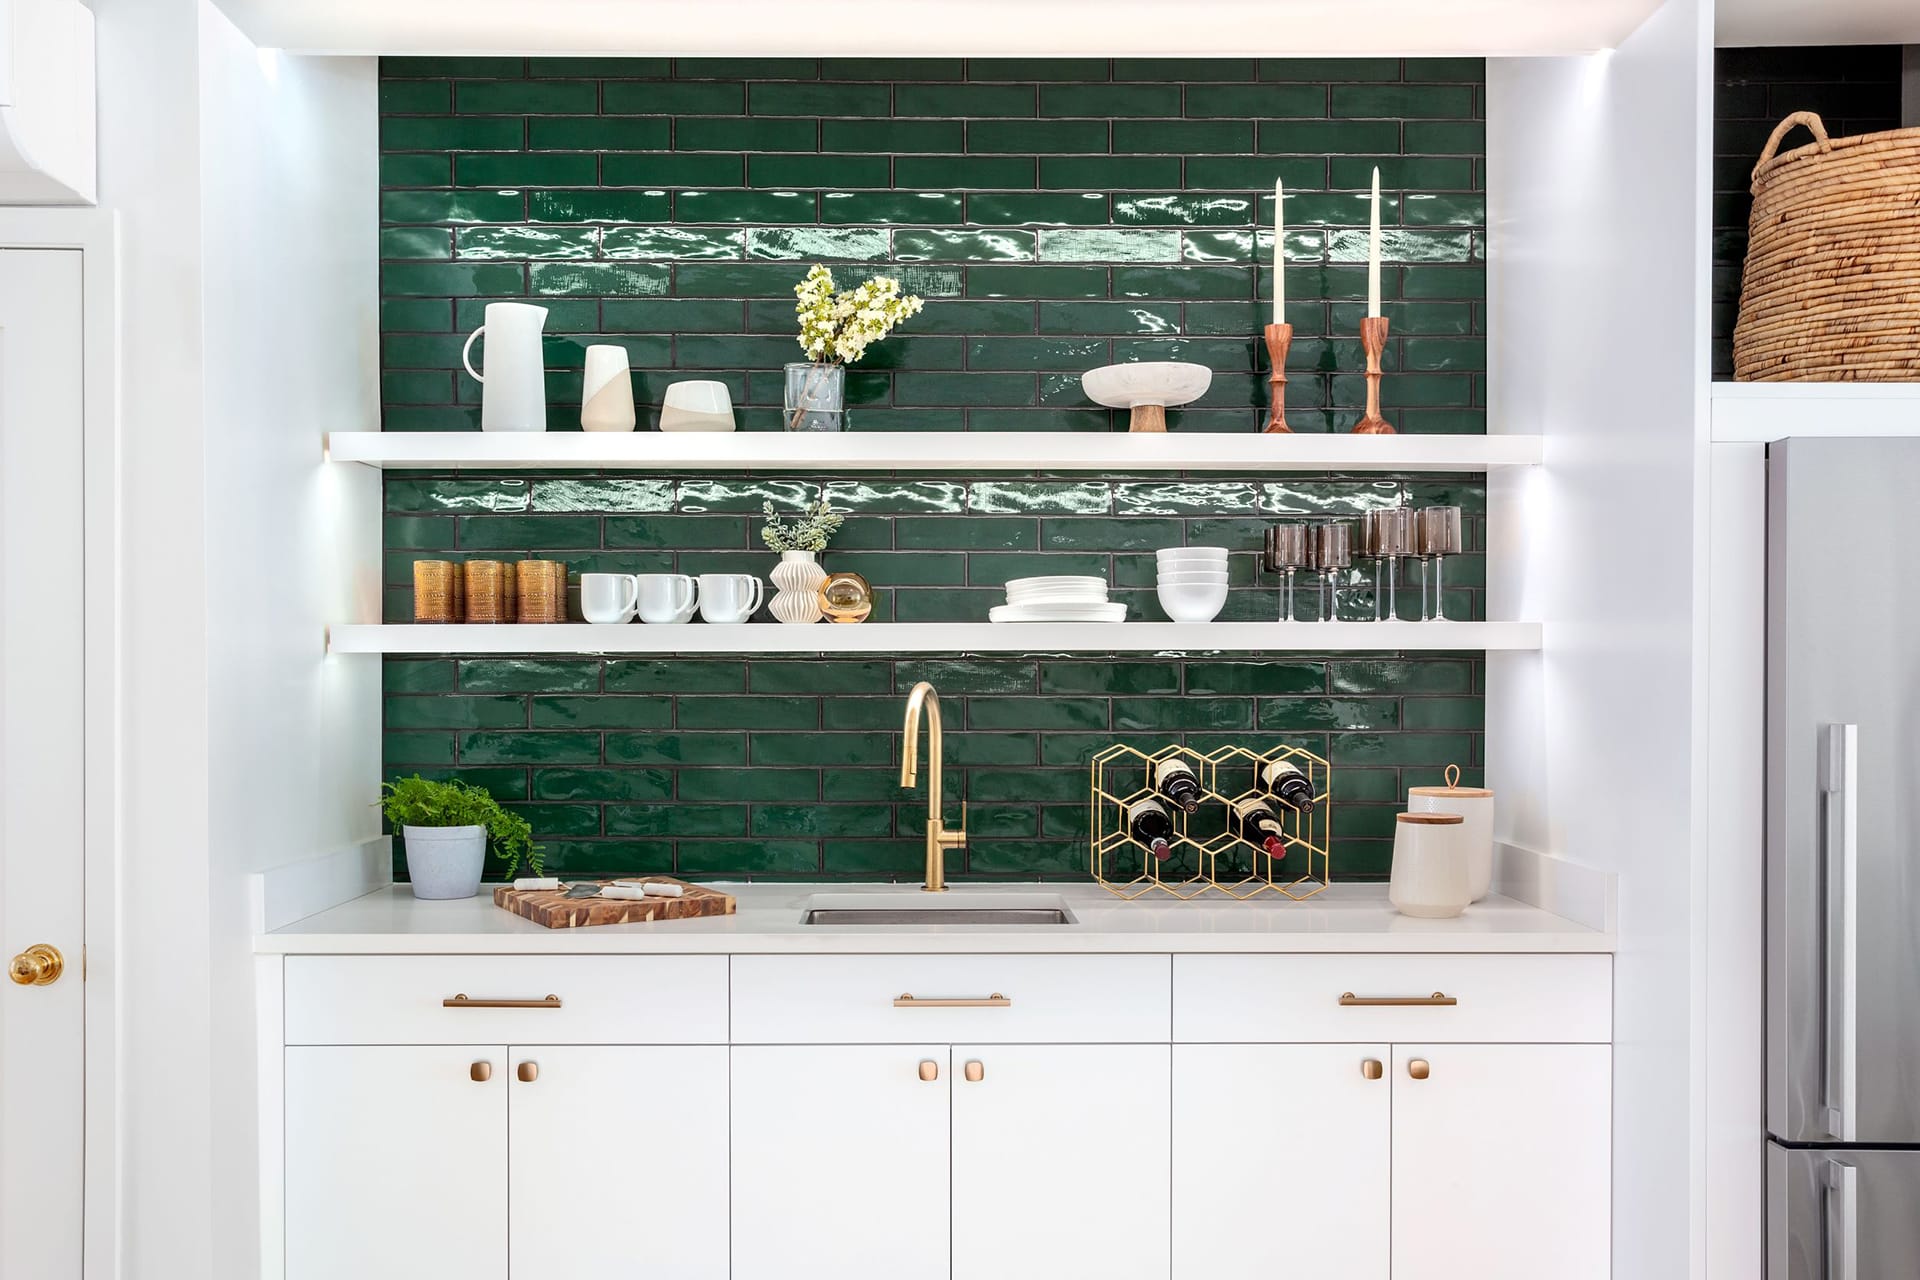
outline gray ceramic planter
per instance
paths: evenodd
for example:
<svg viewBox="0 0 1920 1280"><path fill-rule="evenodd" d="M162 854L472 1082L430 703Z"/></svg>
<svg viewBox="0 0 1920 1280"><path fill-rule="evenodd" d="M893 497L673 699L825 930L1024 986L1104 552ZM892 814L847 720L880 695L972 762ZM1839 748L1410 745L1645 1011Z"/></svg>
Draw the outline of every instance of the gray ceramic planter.
<svg viewBox="0 0 1920 1280"><path fill-rule="evenodd" d="M486 827L476 825L455 827L403 827L407 865L414 895L418 899L457 899L475 896L480 888L486 850Z"/></svg>

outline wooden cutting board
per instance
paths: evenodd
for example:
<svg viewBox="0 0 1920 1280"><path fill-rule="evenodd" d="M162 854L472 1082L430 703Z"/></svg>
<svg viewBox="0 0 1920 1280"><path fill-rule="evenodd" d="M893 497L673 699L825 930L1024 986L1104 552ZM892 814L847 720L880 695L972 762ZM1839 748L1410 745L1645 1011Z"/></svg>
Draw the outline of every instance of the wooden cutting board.
<svg viewBox="0 0 1920 1280"><path fill-rule="evenodd" d="M599 881L603 884L675 883L683 887L682 897L650 897L643 899L567 898L563 890L538 890L516 891L506 885L494 889L495 905L550 929L727 915L736 912L735 897L721 891L663 876L653 876L642 879Z"/></svg>

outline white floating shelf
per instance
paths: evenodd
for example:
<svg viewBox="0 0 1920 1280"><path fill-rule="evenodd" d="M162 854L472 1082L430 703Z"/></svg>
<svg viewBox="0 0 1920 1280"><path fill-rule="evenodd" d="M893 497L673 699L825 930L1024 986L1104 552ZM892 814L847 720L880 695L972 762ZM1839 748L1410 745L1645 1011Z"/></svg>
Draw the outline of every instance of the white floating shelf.
<svg viewBox="0 0 1920 1280"><path fill-rule="evenodd" d="M332 653L438 654L443 653L577 654L740 653L896 654L934 652L1140 652L1185 651L1286 652L1461 650L1537 650L1542 646L1539 622L1337 622L1114 623L950 624L929 623L791 626L776 623L595 626L590 624L449 625L426 624L349 624L330 627L328 641Z"/></svg>
<svg viewBox="0 0 1920 1280"><path fill-rule="evenodd" d="M1542 462L1542 440L1538 435L1163 434L1036 432L968 432L720 433L450 432L432 433L355 431L328 434L327 457L387 469L637 470L1000 471L1113 471L1158 470L1248 472L1479 472Z"/></svg>
<svg viewBox="0 0 1920 1280"><path fill-rule="evenodd" d="M1712 437L1716 442L1768 442L1793 437L1891 437L1920 435L1920 382L1713 382L1711 389Z"/></svg>

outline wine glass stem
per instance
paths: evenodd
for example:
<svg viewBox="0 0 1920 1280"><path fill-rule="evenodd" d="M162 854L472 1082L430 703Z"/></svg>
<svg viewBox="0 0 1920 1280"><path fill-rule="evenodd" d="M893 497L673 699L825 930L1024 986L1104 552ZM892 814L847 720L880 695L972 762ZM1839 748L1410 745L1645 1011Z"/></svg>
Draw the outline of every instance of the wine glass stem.
<svg viewBox="0 0 1920 1280"><path fill-rule="evenodd" d="M1373 606L1374 611L1373 618L1376 622L1382 619L1382 558L1377 556L1374 561Z"/></svg>
<svg viewBox="0 0 1920 1280"><path fill-rule="evenodd" d="M1427 560L1423 557L1419 560L1421 583L1421 612L1420 616L1422 621L1431 620L1427 566Z"/></svg>
<svg viewBox="0 0 1920 1280"><path fill-rule="evenodd" d="M1293 621L1293 597L1294 571L1291 567L1284 571L1284 584L1282 596L1282 602L1281 621Z"/></svg>
<svg viewBox="0 0 1920 1280"><path fill-rule="evenodd" d="M1434 562L1434 611L1436 620L1446 620L1444 615L1443 572L1444 556L1436 556Z"/></svg>

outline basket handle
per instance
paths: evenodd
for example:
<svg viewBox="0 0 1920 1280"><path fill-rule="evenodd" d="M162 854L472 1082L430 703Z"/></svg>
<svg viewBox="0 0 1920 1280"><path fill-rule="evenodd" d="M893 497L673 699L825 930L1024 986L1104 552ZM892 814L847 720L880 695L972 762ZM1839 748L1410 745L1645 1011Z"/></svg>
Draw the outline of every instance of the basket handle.
<svg viewBox="0 0 1920 1280"><path fill-rule="evenodd" d="M1832 148L1829 136L1819 115L1813 112L1801 111L1788 115L1772 131L1752 172L1752 180L1757 183L1764 173L1768 172L1776 164L1776 153L1785 136L1796 126L1805 126L1813 135L1820 154L1826 154Z"/></svg>

